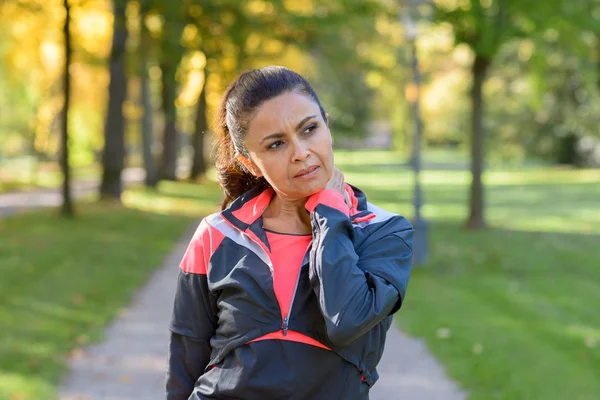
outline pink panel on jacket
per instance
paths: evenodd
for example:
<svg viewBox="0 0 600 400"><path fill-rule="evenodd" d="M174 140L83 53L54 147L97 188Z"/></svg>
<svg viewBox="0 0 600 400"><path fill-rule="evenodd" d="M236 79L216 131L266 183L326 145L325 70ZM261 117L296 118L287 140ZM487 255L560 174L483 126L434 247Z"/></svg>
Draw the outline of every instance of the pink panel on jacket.
<svg viewBox="0 0 600 400"><path fill-rule="evenodd" d="M186 273L199 274L206 274L209 261L211 256L216 250L224 239L224 235L219 231L211 226L204 220L203 220L198 228L185 253L180 264L180 269Z"/></svg>

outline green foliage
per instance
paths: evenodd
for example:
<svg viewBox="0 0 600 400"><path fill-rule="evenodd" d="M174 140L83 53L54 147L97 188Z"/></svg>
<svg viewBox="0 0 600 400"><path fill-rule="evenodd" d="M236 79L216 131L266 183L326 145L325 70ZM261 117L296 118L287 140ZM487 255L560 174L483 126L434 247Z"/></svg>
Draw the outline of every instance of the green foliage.
<svg viewBox="0 0 600 400"><path fill-rule="evenodd" d="M399 18L407 12L407 2L368 0L247 1L228 0L167 2L162 0L128 1L127 23L132 32L128 45L129 98L123 109L135 133L140 112L138 103L139 13L143 16L142 26L153 39L147 50L155 104L159 104L161 72L168 87L167 100L177 104L164 108L170 118L176 114L179 130L192 132L193 101L203 87L202 73L207 80L209 119L226 85L245 69L272 64L284 64L308 76L332 116L332 129L337 136L364 136L370 121L392 121L399 146L408 148L413 129L404 91L412 80L405 52L405 31ZM419 43L424 84L425 138L429 144L468 145L469 105L469 64L474 52L493 61L484 92L487 102L485 122L490 156L496 159L539 157L556 161L598 136L600 66L600 7L597 1L552 0L548 2L505 0L435 0L432 7L421 1L419 9L424 19L434 23L434 27L423 22ZM59 75L51 66L62 62L60 25L62 4L37 0L7 0L0 3L0 71L0 148L2 153L28 153L51 159L58 153L57 130L62 99ZM106 61L110 53L110 0L73 1L74 11L73 142L79 162L88 162L101 151L106 99ZM467 48L467 61L456 62L456 54ZM135 134L127 137L128 147L137 140ZM157 127L163 114L157 113Z"/></svg>
<svg viewBox="0 0 600 400"><path fill-rule="evenodd" d="M514 38L533 34L536 29L547 20L548 16L554 14L556 6L561 4L561 0L555 0L541 3L533 0L472 0L452 1L436 0L435 22L450 24L453 28L457 44L463 43L472 48L475 53L487 59L493 59L503 44Z"/></svg>
<svg viewBox="0 0 600 400"><path fill-rule="evenodd" d="M392 104L397 105L401 100L397 98L392 101L376 101L397 92L388 89L391 84L400 89L398 73L402 68L400 64L400 52L391 42L390 38L376 29L378 24L389 26L397 19L398 12L397 8L384 2L371 2L339 1L337 2L322 2L318 6L327 7L316 31L309 50L317 65L316 86L318 93L322 93L323 102L331 116L332 131L341 136L367 137L367 123L375 118L390 119L394 110ZM370 75L376 78L377 85L370 85L367 80Z"/></svg>
<svg viewBox="0 0 600 400"><path fill-rule="evenodd" d="M598 38L597 34L600 18L600 6L594 2L557 0L546 2L499 0L478 0L450 1L436 0L435 21L440 24L451 24L456 45L465 44L476 54L492 61L492 69L484 91L487 106L484 125L488 133L490 154L493 158L540 157L556 162L581 165L592 162L594 152L600 148L598 137L600 94Z"/></svg>
<svg viewBox="0 0 600 400"><path fill-rule="evenodd" d="M536 47L531 58L534 113L538 126L533 142L536 146L532 152L559 162L580 165L588 163L600 163L598 155L594 157L593 152L600 154L600 132L597 128L600 124L600 30L600 5L596 2L574 1L563 7L564 13L553 17L546 30L531 38Z"/></svg>
<svg viewBox="0 0 600 400"><path fill-rule="evenodd" d="M373 59L357 56L357 45L381 42L374 28L376 18L389 13L377 2L319 1L303 6L293 2L280 1L264 2L250 2L243 6L236 2L222 0L204 5L192 4L187 11L189 20L199 32L186 45L191 49L198 48L207 56L207 74L219 74L223 81L230 82L235 75L246 69L271 63L290 49L299 49L309 57L311 66L299 72L309 76L332 114L332 126L339 134L354 135L364 135L364 126L371 116L373 91L365 82L365 77L370 70L384 70Z"/></svg>

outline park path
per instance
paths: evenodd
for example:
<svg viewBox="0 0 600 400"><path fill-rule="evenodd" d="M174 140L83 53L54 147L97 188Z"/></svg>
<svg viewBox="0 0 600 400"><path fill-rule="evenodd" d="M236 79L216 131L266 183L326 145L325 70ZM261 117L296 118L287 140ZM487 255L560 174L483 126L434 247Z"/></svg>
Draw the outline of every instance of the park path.
<svg viewBox="0 0 600 400"><path fill-rule="evenodd" d="M35 209L49 207L57 207L61 205L62 201L61 189L40 188L35 190L0 193L0 218ZM96 195L100 183L98 179L88 179L84 180L74 180L72 184L72 195L74 200L79 200L92 195ZM143 181L145 174L144 170L140 168L128 168L123 171L122 178L124 185Z"/></svg>
<svg viewBox="0 0 600 400"><path fill-rule="evenodd" d="M106 331L104 341L76 352L70 362L68 375L59 389L59 400L164 400L164 374L166 366L168 335L167 325L171 312L179 261L194 230L190 229L179 241L163 262L163 266L154 273L144 288L139 291L132 302L111 324ZM467 398L446 376L441 366L428 352L422 341L407 337L393 325L389 332L383 359L378 368L380 379L371 391L370 400L462 400Z"/></svg>

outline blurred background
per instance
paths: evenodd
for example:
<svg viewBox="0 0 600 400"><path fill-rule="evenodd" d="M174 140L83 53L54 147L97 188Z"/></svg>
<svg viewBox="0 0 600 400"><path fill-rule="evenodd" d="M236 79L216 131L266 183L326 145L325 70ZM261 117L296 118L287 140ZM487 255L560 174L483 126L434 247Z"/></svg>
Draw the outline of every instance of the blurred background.
<svg viewBox="0 0 600 400"><path fill-rule="evenodd" d="M0 0L0 399L53 399L67 361L80 346L99 341L107 324L127 304L187 228L218 208L221 198L212 163L212 118L224 89L243 71L267 65L284 65L308 77L331 116L337 163L349 182L365 190L371 202L412 219L417 229L416 265L405 306L399 314L398 325L410 335L419 336L472 399L596 399L600 398L600 37L600 1L596 0L249 0Z"/></svg>

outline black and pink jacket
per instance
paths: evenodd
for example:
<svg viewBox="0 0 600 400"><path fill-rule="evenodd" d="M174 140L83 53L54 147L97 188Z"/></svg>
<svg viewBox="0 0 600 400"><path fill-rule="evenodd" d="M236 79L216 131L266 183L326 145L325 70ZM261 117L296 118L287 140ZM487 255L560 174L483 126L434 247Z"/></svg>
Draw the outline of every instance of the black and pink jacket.
<svg viewBox="0 0 600 400"><path fill-rule="evenodd" d="M394 314L403 302L411 269L413 228L406 219L368 203L362 191L347 184L346 189L351 196L352 207L347 206L342 195L327 189L311 196L305 206L311 218L312 238L295 283L291 303L288 309L282 309L274 293L271 252L262 223L262 215L273 195L272 188L264 191L251 190L236 200L228 209L204 218L192 239L181 263L172 319L166 389L168 400L199 399L274 399L351 400L368 399L369 388L378 380L376 367L382 356L386 335Z"/></svg>

